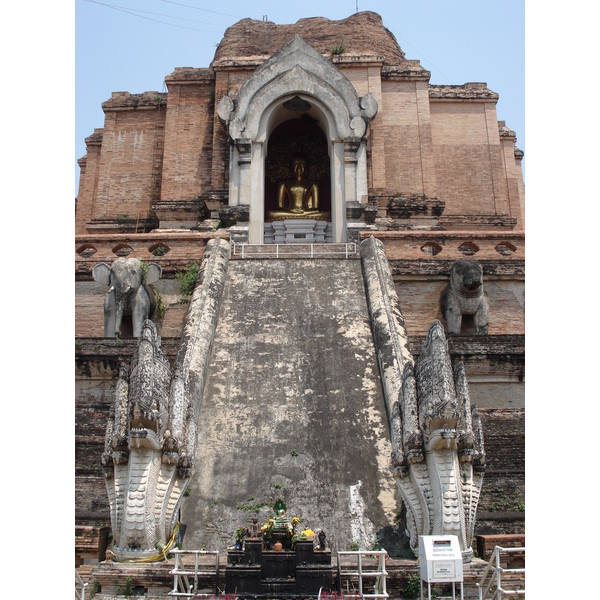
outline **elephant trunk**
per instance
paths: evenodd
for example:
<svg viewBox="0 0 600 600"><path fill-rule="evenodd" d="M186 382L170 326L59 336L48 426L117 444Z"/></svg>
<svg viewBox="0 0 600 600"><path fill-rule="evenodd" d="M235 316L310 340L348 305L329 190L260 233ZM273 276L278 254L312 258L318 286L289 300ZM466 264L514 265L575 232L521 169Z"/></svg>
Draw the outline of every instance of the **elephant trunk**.
<svg viewBox="0 0 600 600"><path fill-rule="evenodd" d="M118 295L116 299L115 322L115 333L116 337L121 337L121 330L122 320L124 312L124 299L122 295Z"/></svg>

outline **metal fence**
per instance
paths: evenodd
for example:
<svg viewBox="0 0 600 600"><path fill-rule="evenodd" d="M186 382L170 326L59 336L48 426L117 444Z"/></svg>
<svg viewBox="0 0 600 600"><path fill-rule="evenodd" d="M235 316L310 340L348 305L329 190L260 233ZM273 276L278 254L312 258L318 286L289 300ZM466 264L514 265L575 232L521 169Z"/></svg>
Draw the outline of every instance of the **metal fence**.
<svg viewBox="0 0 600 600"><path fill-rule="evenodd" d="M506 596L525 596L525 589L517 589L509 590L502 587L501 578L503 574L522 574L524 578L525 568L505 568L501 567L500 558L501 554L514 554L519 553L525 555L525 547L507 548L496 546L495 547L487 566L479 583L476 584L478 591L478 596L479 600L501 600Z"/></svg>
<svg viewBox="0 0 600 600"><path fill-rule="evenodd" d="M77 570L75 570L75 600L85 600L86 589L89 583L84 582Z"/></svg>
<svg viewBox="0 0 600 600"><path fill-rule="evenodd" d="M169 552L175 556L175 562L174 567L170 572L174 577L173 590L169 592L168 596L191 598L209 598L220 597L218 588L219 572L219 551L187 550L172 550ZM214 589L214 594L203 594L199 593L199 577L214 577L215 582ZM208 561L200 561L203 556L215 556L214 568L209 568Z"/></svg>
<svg viewBox="0 0 600 600"><path fill-rule="evenodd" d="M357 583L358 587L358 594L360 598L389 598L386 588L386 580L387 572L385 568L387 553L384 549L380 551L337 551L337 570L338 592L342 594L343 586L343 578ZM341 556L351 557L356 559L355 563L351 565L346 564L342 565ZM372 591L365 593L365 587L366 583L363 579L372 581ZM376 565L365 564L364 558L376 558Z"/></svg>
<svg viewBox="0 0 600 600"><path fill-rule="evenodd" d="M296 244L250 244L243 242L239 242L231 241L231 256L234 258L239 258L243 259L248 258L303 258L353 258L357 256L357 243L318 243Z"/></svg>

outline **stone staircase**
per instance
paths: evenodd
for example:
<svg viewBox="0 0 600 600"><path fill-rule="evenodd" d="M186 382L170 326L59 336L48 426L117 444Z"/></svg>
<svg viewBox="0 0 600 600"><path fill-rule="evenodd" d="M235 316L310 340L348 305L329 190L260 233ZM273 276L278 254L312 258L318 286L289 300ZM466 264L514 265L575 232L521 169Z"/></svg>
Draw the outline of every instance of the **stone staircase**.
<svg viewBox="0 0 600 600"><path fill-rule="evenodd" d="M288 514L302 517L302 527L325 530L331 550L344 550L358 538L365 548L375 541L379 528L393 525L397 508L396 485L390 463L391 449L387 419L368 312L360 260L328 259L265 259L229 261L198 422L197 447L189 497L183 502L181 523L187 525L183 543L186 548L226 548L234 543L233 534L238 526L249 527L253 516L261 523L272 515L272 505L277 496L282 495L288 504Z"/></svg>

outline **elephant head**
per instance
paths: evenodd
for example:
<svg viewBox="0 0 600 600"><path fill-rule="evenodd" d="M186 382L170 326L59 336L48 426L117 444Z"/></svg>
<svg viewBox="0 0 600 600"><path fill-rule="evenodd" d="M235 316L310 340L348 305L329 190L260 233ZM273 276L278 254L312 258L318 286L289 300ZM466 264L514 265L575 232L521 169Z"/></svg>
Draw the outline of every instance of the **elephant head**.
<svg viewBox="0 0 600 600"><path fill-rule="evenodd" d="M152 317L155 307L155 301L153 291L148 286L158 280L162 273L161 267L154 263L145 264L135 258L117 258L110 267L107 263L100 263L94 266L92 273L94 280L109 287L104 304L104 311L105 337L121 337L121 328L123 316L128 314L132 316L133 334L134 338L139 338L145 320Z"/></svg>

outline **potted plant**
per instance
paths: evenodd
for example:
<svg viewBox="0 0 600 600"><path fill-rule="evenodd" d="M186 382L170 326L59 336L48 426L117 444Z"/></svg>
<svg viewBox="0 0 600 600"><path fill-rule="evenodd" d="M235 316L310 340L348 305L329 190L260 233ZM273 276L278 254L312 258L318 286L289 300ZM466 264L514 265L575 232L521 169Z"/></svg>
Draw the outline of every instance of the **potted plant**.
<svg viewBox="0 0 600 600"><path fill-rule="evenodd" d="M248 533L248 529L244 527L240 527L236 529L235 536L236 543L235 546L236 550L242 550L242 545L244 540Z"/></svg>
<svg viewBox="0 0 600 600"><path fill-rule="evenodd" d="M274 519L270 518L261 528L262 538L263 536L263 541L265 549L269 549L271 545L271 542L274 525Z"/></svg>

